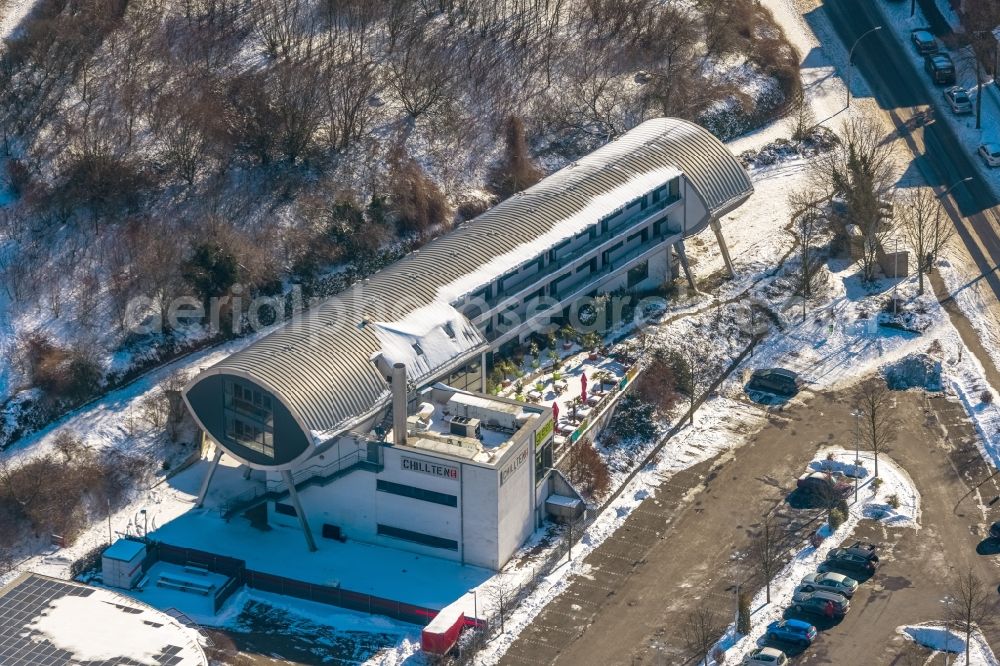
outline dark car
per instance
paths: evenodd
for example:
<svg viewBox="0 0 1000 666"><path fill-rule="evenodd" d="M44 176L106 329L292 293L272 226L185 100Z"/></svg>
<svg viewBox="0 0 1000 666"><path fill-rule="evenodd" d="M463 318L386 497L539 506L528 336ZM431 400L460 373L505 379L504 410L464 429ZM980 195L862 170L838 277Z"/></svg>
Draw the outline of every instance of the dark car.
<svg viewBox="0 0 1000 666"><path fill-rule="evenodd" d="M827 472L815 471L817 472L808 472L799 477L796 482L797 488L811 495L821 496L825 496L831 493L838 497L845 497L853 491L853 485L842 481Z"/></svg>
<svg viewBox="0 0 1000 666"><path fill-rule="evenodd" d="M924 55L934 54L938 52L938 43L932 34L927 29L918 29L911 32L911 41L919 54Z"/></svg>
<svg viewBox="0 0 1000 666"><path fill-rule="evenodd" d="M874 573L879 564L879 559L872 548L854 546L846 548L835 548L829 552L825 561L817 568L823 574L831 569L845 569L868 573Z"/></svg>
<svg viewBox="0 0 1000 666"><path fill-rule="evenodd" d="M989 529L989 538L997 540L1000 540L1000 521L995 521L997 522L992 523Z"/></svg>
<svg viewBox="0 0 1000 666"><path fill-rule="evenodd" d="M777 641L806 646L810 645L817 635L817 629L812 625L801 620L791 619L786 619L773 622L769 624L766 633L766 639L773 641Z"/></svg>
<svg viewBox="0 0 1000 666"><path fill-rule="evenodd" d="M796 373L782 368L770 368L766 369L758 369L753 372L746 387L750 390L772 393L781 396L790 397L798 393L798 377Z"/></svg>
<svg viewBox="0 0 1000 666"><path fill-rule="evenodd" d="M844 617L850 609L850 602L840 594L823 591L805 592L797 594L793 601L792 607L796 613L809 613L833 619L839 619Z"/></svg>
<svg viewBox="0 0 1000 666"><path fill-rule="evenodd" d="M925 55L925 70L936 84L947 85L954 85L956 78L954 63L948 55L944 54Z"/></svg>

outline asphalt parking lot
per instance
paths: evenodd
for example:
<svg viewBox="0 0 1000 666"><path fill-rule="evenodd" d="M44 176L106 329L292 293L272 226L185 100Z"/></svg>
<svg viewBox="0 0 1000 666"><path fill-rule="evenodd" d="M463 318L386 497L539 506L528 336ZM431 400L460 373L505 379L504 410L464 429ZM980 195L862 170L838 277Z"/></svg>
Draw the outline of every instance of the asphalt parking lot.
<svg viewBox="0 0 1000 666"><path fill-rule="evenodd" d="M746 550L763 514L776 505L793 531L803 538L816 526L816 511L789 509L784 501L817 449L830 444L850 445L840 435L849 431L851 406L846 393L804 395L778 413L742 447L671 478L657 494L644 501L620 530L588 557L589 575L576 578L564 594L550 602L506 654L503 664L690 664L680 628L690 609L706 605L728 614L735 604L735 557ZM905 664L903 654L911 648L896 632L897 625L941 619L950 575L970 566L994 588L1000 581L998 549L981 540L990 521L1000 517L1000 489L976 448L975 435L960 406L943 398L927 399L922 392L896 393L900 432L890 454L910 475L922 495L921 529L892 528L862 520L853 537L881 544L882 567L855 595L850 613L839 623L812 622L824 630L814 645L793 658L801 664ZM998 627L987 629L987 640L1000 646Z"/></svg>

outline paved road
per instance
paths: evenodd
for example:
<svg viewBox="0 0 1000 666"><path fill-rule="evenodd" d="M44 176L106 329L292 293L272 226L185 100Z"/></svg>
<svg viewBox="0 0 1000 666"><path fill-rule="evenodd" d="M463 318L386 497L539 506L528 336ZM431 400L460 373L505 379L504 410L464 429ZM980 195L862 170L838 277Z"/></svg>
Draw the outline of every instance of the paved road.
<svg viewBox="0 0 1000 666"><path fill-rule="evenodd" d="M1000 300L1000 274L996 271L1000 264L1000 216L997 209L998 202L974 161L974 147L964 146L947 122L932 120L921 127L916 119L926 114L931 103L940 105L940 113L949 113L941 102L940 90L931 85L928 78L914 67L892 34L886 29L864 38L855 51L854 65L863 74L880 106L887 111L916 158L913 165L930 185L937 187L939 192L968 176L972 181L954 188L945 202L945 207L955 224L960 238L995 294ZM886 23L878 4L887 0L825 0L824 5L805 17L807 21L813 22L815 12L824 12L848 49L865 31Z"/></svg>

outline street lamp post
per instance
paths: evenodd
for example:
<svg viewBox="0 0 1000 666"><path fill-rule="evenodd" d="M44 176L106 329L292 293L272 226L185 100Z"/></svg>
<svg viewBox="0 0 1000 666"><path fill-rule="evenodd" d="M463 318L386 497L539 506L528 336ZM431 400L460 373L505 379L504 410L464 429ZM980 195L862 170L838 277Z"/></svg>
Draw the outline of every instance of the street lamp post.
<svg viewBox="0 0 1000 666"><path fill-rule="evenodd" d="M856 409L852 412L855 417L855 426L854 439L856 448L855 467L854 474L855 484L854 495L855 505L858 501L859 480L860 452L860 412Z"/></svg>
<svg viewBox="0 0 1000 666"><path fill-rule="evenodd" d="M894 248L894 272L893 279L894 277L893 290L893 313L895 317L897 314L897 306L898 302L897 295L897 289L899 280L898 271L898 260L899 256L898 249L898 235L895 239Z"/></svg>
<svg viewBox="0 0 1000 666"><path fill-rule="evenodd" d="M855 40L849 52L847 72L847 108L850 108L851 94L851 83L853 63L853 53L859 42L866 36L882 29L881 25L873 28L864 33Z"/></svg>

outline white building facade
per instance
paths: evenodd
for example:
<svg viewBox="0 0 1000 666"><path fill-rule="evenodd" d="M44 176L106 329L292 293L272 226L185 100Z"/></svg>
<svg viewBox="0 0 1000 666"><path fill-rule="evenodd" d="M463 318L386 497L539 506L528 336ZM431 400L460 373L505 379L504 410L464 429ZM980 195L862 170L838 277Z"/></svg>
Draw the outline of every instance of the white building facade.
<svg viewBox="0 0 1000 666"><path fill-rule="evenodd" d="M203 372L186 387L183 395L195 419L217 446L216 463L223 451L268 477L263 490L233 502L226 516L244 515L254 521L289 521L300 524L313 550L312 524L324 537L357 539L499 569L542 519L580 499L552 466L552 421L546 410L481 395L493 356L548 327L579 323L581 311L611 292L640 294L661 287L683 268L692 289L695 283L683 251L685 239L711 226L729 266L719 218L748 199L753 189L745 171L724 145L704 129L676 118L651 120L338 295L293 319L287 325ZM465 437L440 426L461 411L482 425L480 437ZM211 471L203 483L202 498L211 480Z"/></svg>

